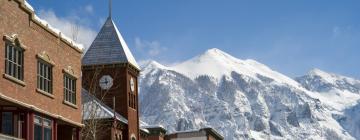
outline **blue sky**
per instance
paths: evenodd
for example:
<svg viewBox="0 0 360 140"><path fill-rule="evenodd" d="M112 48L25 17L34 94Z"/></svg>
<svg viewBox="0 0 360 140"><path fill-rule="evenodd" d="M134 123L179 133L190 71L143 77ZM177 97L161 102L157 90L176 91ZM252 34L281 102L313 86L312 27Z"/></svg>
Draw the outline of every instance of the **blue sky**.
<svg viewBox="0 0 360 140"><path fill-rule="evenodd" d="M218 48L240 59L254 59L274 69L291 77L303 75L312 68L316 68L360 79L360 1L352 0L341 1L329 0L242 0L113 0L113 17L134 55L138 61L152 59L167 64L180 62L199 54L210 48ZM65 26L58 28L66 30L66 25L75 23L80 26L81 42L90 42L99 30L108 15L108 0L76 0L72 1L42 0L28 0L41 17L58 26Z"/></svg>

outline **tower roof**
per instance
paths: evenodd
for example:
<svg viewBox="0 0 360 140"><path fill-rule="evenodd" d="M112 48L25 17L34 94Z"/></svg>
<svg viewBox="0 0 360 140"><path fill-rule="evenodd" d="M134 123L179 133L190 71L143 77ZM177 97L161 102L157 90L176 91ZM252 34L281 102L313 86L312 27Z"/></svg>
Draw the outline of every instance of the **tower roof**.
<svg viewBox="0 0 360 140"><path fill-rule="evenodd" d="M110 16L109 16L89 48L85 54L82 60L82 65L86 66L89 65L100 65L109 64L128 63L140 70L140 68L132 54L129 49L126 43L115 24L111 18Z"/></svg>

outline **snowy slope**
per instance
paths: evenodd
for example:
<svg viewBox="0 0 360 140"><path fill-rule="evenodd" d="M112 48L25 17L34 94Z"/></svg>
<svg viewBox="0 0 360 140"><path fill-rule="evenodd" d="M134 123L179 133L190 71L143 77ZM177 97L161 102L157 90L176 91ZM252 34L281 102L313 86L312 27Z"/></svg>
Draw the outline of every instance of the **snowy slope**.
<svg viewBox="0 0 360 140"><path fill-rule="evenodd" d="M141 119L150 125L162 125L171 132L197 129L210 126L216 129L228 139L324 139L356 139L354 133L360 128L350 124L358 119L351 115L358 113L345 110L355 106L360 97L357 91L358 82L353 79L326 73L320 74L320 70L296 79L297 81L279 73L260 63L253 60L240 60L218 49L210 49L204 53L177 65L170 67L151 61L144 65L140 80L140 95ZM331 83L335 86L330 90L319 92L320 86L311 86L317 84L321 85L325 83ZM334 84L339 77L348 83L346 84ZM313 80L315 76L310 75L320 75L321 80ZM339 95L335 97L328 96L327 93ZM342 101L350 98L351 102ZM340 96L344 100L337 100ZM331 101L339 101L334 103Z"/></svg>
<svg viewBox="0 0 360 140"><path fill-rule="evenodd" d="M218 80L222 80L221 79L224 75L230 77L232 72L236 72L239 74L245 75L255 79L260 80L257 75L265 76L273 79L281 83L292 84L290 85L296 86L299 84L292 79L272 70L266 66L262 64L250 59L246 60L241 60L234 57L218 49L214 48L208 50L203 54L195 57L189 60L179 64L170 68L171 69L178 72L183 74L193 79L201 75L205 75L212 76Z"/></svg>
<svg viewBox="0 0 360 140"><path fill-rule="evenodd" d="M351 135L357 139L360 139L360 116L359 118L360 112L360 81L352 78L339 75L333 73L329 73L322 71L318 69L313 69L306 75L295 79L300 83L307 89L313 92L312 94L317 96L320 101L328 106L332 107L331 111L334 119L336 119L344 129L348 131Z"/></svg>

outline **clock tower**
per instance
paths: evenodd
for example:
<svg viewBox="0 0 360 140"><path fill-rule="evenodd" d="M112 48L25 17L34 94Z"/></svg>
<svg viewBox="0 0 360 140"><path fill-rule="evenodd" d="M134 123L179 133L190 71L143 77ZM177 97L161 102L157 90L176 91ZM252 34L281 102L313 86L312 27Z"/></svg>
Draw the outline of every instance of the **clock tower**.
<svg viewBox="0 0 360 140"><path fill-rule="evenodd" d="M100 100L110 107L115 107L115 111L127 119L128 123L126 131L122 133L125 139L134 140L139 140L139 122L138 99L138 77L140 72L140 68L135 60L126 43L111 17L109 16L89 48L83 57L82 62L82 85L85 90L94 95ZM115 106L114 103L113 98L115 98Z"/></svg>

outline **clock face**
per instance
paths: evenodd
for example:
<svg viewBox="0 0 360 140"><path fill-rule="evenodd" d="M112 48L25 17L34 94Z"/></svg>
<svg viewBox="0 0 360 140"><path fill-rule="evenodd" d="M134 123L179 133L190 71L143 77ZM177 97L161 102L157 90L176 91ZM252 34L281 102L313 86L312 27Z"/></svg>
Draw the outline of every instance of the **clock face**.
<svg viewBox="0 0 360 140"><path fill-rule="evenodd" d="M105 75L101 77L99 81L99 86L104 90L110 89L111 88L113 84L113 80L111 76L109 75Z"/></svg>
<svg viewBox="0 0 360 140"><path fill-rule="evenodd" d="M130 83L130 89L133 94L135 89L135 84L133 78L131 76Z"/></svg>

